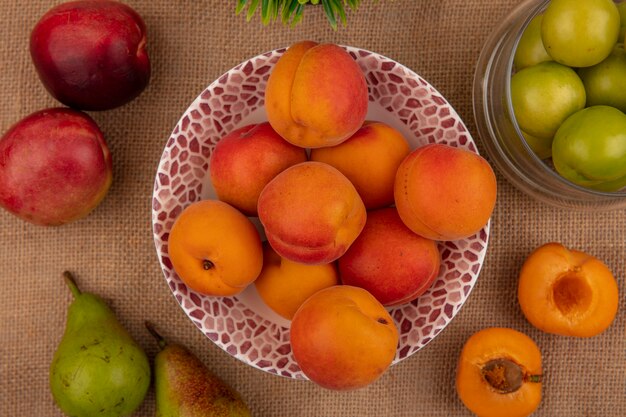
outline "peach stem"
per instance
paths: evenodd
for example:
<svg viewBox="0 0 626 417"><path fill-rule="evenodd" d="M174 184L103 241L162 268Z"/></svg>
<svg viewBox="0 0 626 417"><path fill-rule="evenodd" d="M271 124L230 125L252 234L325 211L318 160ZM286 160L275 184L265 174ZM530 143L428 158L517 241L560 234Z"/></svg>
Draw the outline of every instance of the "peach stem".
<svg viewBox="0 0 626 417"><path fill-rule="evenodd" d="M543 382L543 375L541 374L537 375L526 375L524 379L526 383L527 382L534 383L539 383Z"/></svg>

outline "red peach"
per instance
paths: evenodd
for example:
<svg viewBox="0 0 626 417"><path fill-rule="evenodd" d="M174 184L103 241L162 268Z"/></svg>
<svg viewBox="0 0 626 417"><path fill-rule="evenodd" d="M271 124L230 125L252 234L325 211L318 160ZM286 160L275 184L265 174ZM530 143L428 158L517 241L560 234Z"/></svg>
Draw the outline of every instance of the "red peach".
<svg viewBox="0 0 626 417"><path fill-rule="evenodd" d="M0 140L0 205L10 212L23 219L41 225L61 225L85 216L101 202L108 190L112 180L112 165L110 153L99 127L87 114L72 109L56 108L37 112L23 119L10 128Z"/></svg>
<svg viewBox="0 0 626 417"><path fill-rule="evenodd" d="M146 50L146 26L140 15L130 7L118 1L106 0L78 0L63 3L53 7L38 21L31 34L30 41L30 50L32 59L41 81L52 96L67 106L85 110L105 110L123 105L138 96L148 84L151 72L150 62Z"/></svg>
<svg viewBox="0 0 626 417"><path fill-rule="evenodd" d="M365 227L355 242L339 260L339 270L342 283L366 289L385 306L399 305L415 299L422 294L432 285L438 274L440 266L440 255L435 241L417 235L404 225L395 208L387 208L369 212Z"/></svg>
<svg viewBox="0 0 626 417"><path fill-rule="evenodd" d="M219 199L230 204L250 216L256 216L258 198L266 184L278 174L290 166L307 161L307 156L305 150L287 142L273 130L270 124L266 122L240 128L223 137L217 144L210 158L210 173L212 184Z"/></svg>

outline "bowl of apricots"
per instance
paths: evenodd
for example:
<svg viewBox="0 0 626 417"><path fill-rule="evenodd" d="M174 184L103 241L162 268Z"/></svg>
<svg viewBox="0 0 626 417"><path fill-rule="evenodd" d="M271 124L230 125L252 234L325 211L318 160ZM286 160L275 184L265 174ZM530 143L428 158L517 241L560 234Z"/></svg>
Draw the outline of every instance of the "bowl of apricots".
<svg viewBox="0 0 626 417"><path fill-rule="evenodd" d="M414 354L435 338L457 314L477 281L488 246L490 219L496 200L496 180L490 165L479 154L467 127L446 99L421 76L390 58L355 47L304 41L247 59L215 80L189 105L169 137L157 169L152 202L152 223L157 255L169 288L188 317L210 340L231 355L260 370L288 378L310 380L327 389L344 390L360 388L373 382L392 365Z"/></svg>

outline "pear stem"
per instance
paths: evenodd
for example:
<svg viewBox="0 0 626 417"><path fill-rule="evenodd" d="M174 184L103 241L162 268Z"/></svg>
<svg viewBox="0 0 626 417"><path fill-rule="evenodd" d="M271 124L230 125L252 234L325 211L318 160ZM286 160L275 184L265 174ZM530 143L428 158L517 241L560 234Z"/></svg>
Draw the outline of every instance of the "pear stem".
<svg viewBox="0 0 626 417"><path fill-rule="evenodd" d="M63 277L66 284L69 288L74 297L77 298L82 294L76 283L72 274L68 271L64 271L63 273Z"/></svg>
<svg viewBox="0 0 626 417"><path fill-rule="evenodd" d="M145 320L144 324L147 329L157 341L158 345L161 350L165 348L167 344L166 340L159 334L151 323Z"/></svg>

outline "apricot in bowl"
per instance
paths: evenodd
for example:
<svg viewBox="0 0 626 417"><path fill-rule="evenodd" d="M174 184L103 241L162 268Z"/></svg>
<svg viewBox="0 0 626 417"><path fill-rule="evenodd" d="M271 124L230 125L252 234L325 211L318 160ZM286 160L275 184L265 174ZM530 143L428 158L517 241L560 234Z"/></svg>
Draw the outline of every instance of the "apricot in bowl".
<svg viewBox="0 0 626 417"><path fill-rule="evenodd" d="M364 75L353 58L340 46L332 44L320 44L310 41L304 41L292 44L278 61L268 80L265 95L267 116L270 124L285 140L302 147L314 148L337 145L346 140L359 129L365 120L368 104L368 90Z"/></svg>
<svg viewBox="0 0 626 417"><path fill-rule="evenodd" d="M413 150L401 163L396 174L394 189L394 199L398 214L407 227L419 235L432 240L446 241L466 238L478 232L488 223L496 203L497 187L495 174L487 161L477 154L467 150L442 144L429 144Z"/></svg>
<svg viewBox="0 0 626 417"><path fill-rule="evenodd" d="M307 299L297 311L292 320L290 340L294 356L305 374L312 380L323 387L336 390L350 390L360 388L370 384L380 377L391 364L395 356L398 342L398 331L392 318L384 307L367 290L347 285L340 285L326 288L317 292Z"/></svg>

